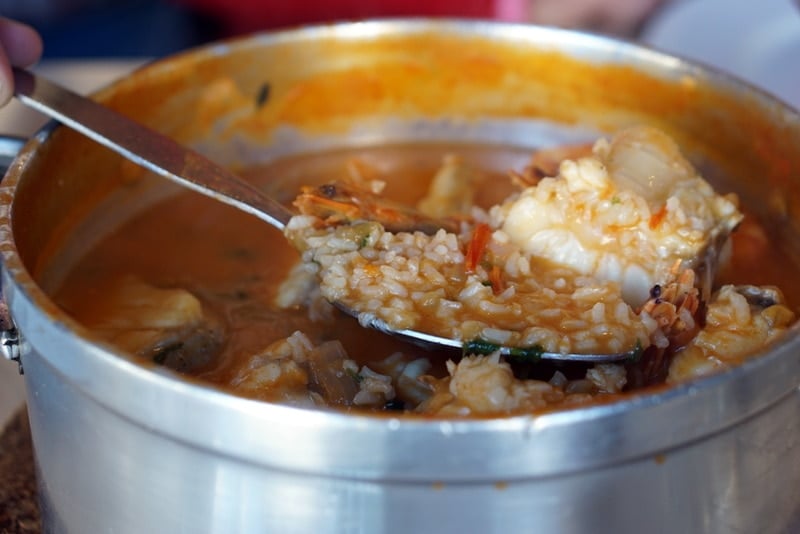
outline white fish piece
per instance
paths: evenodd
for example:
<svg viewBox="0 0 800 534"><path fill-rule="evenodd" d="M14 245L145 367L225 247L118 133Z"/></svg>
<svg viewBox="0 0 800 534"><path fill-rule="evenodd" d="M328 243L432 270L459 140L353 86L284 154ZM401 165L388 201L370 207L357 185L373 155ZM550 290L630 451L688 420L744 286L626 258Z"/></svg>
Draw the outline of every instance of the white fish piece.
<svg viewBox="0 0 800 534"><path fill-rule="evenodd" d="M198 298L184 288L163 288L154 286L133 275L123 275L103 287L93 316L86 318L87 325L105 340L123 350L179 371L186 371L206 365L221 347L224 340L224 327L218 320L207 312Z"/></svg>
<svg viewBox="0 0 800 534"><path fill-rule="evenodd" d="M718 195L684 157L673 140L661 131L651 127L634 127L622 131L610 141L601 140L595 145L592 157L562 161L558 176L543 179L492 211L494 222L525 252L574 269L581 273L620 283L625 301L634 307L647 300L651 287L667 280L676 267L714 270L718 254L727 238L742 218L735 195Z"/></svg>

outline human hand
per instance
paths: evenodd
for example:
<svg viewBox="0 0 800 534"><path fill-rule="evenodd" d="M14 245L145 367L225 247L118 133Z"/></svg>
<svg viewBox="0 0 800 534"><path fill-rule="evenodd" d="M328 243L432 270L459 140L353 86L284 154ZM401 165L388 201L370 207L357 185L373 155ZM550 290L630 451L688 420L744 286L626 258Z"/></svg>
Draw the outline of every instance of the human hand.
<svg viewBox="0 0 800 534"><path fill-rule="evenodd" d="M42 53L43 46L41 37L36 30L29 26L0 16L0 106L5 105L13 95L13 78L11 66L26 67L38 61Z"/></svg>

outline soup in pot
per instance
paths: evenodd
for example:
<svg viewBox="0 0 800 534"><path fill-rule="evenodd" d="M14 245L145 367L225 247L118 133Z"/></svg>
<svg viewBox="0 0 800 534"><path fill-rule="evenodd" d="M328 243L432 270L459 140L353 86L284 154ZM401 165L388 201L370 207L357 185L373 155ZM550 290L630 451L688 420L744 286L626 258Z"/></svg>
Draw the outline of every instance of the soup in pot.
<svg viewBox="0 0 800 534"><path fill-rule="evenodd" d="M299 406L443 416L496 416L604 402L647 388L672 384L736 366L781 335L794 321L793 264L770 246L765 229L729 194L712 189L664 133L649 127L634 127L591 145L566 147L533 153L513 147L461 145L402 145L347 150L286 159L245 171L247 177L284 201L293 202L299 213L282 233L251 216L189 191L161 202L126 223L87 254L70 273L55 297L60 305L104 340L146 362L163 365L242 396ZM376 316L395 328L417 328L464 341L464 351L429 351L369 329L339 312L329 301L343 301L364 319ZM543 361L541 352L626 354L625 362L594 364ZM507 357L495 350L502 345L517 349Z"/></svg>

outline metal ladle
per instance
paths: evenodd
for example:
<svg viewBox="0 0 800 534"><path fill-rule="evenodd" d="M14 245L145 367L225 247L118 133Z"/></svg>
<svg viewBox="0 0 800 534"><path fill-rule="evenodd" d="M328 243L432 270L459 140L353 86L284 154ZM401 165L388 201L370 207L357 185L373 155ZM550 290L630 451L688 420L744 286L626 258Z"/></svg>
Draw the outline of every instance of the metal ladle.
<svg viewBox="0 0 800 534"><path fill-rule="evenodd" d="M121 155L134 163L181 185L251 214L283 231L293 214L289 209L232 173L192 150L155 131L124 116L111 109L23 69L13 68L15 97L24 104L45 114ZM568 361L601 362L633 360L640 354L640 349L614 354L568 354L542 351L535 348L500 347L490 344L470 343L415 330L395 330L379 318L373 318L364 325L428 348L446 348L467 349L471 352L487 352L498 350L504 355L522 357L530 360L543 359ZM333 303L348 315L358 317L358 312L340 303Z"/></svg>

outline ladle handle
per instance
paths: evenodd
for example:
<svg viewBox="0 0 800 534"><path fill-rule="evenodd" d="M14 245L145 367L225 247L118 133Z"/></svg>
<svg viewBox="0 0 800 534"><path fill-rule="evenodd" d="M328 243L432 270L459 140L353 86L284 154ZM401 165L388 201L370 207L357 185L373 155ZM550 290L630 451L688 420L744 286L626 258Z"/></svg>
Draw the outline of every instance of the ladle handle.
<svg viewBox="0 0 800 534"><path fill-rule="evenodd" d="M292 215L289 210L231 172L217 165L198 153L151 129L111 109L23 69L14 68L15 95L22 103L47 115L118 153L129 160L163 177L259 217L279 229L283 229Z"/></svg>

